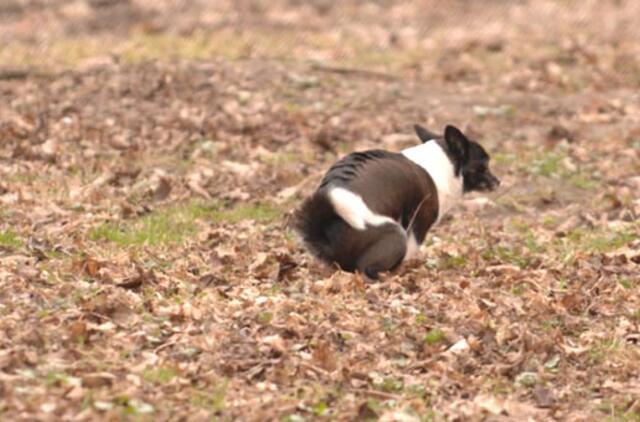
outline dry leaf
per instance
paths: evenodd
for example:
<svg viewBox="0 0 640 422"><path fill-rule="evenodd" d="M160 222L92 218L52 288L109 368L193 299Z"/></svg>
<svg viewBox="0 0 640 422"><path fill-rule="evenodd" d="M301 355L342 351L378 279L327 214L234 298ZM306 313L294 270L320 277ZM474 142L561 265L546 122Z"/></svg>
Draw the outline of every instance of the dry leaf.
<svg viewBox="0 0 640 422"><path fill-rule="evenodd" d="M337 363L334 355L331 349L329 344L325 342L321 342L314 350L312 356L315 363L320 367L330 372L334 371L337 367Z"/></svg>

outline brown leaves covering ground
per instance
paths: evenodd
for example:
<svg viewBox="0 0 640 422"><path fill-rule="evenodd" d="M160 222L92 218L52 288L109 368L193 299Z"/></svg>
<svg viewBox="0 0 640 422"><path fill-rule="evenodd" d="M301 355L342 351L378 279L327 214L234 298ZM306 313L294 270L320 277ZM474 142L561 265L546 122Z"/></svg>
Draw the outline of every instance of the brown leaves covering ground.
<svg viewBox="0 0 640 422"><path fill-rule="evenodd" d="M144 9L146 3L119 1L61 2L63 9L18 0L4 16L6 34L29 45L23 29L49 16L53 36L103 37L95 9L117 21L110 45L121 60L81 59L81 65L34 74L6 73L0 87L0 410L2 419L75 420L138 418L156 420L378 419L383 420L637 420L640 415L640 224L640 106L637 43L627 21L638 11L632 2L585 4L576 32L572 15L555 2L499 2L481 10L467 10L454 1L451 13L389 2L391 23L385 26L380 6L347 2L339 10L324 1L308 6L243 2L238 9L220 1L221 11L198 2L178 10ZM420 121L435 130L452 121L464 127L487 146L504 187L493 196L468 198L429 237L418 259L376 284L316 264L302 249L288 228L288 216L335 159L349 151L377 146L396 150L414 143L410 125ZM307 19L309 34L295 52L324 60L319 63L262 60L283 53L264 44L231 58L216 49L168 57L172 49L127 60L122 46L132 29L156 33L193 27L198 15L205 34L224 38L228 25L245 25L249 34L278 32L278 17L289 16L288 26ZM486 25L476 33L450 16L476 16L476 25L492 12L511 15L514 25ZM536 33L534 23L553 18L555 23ZM411 15L425 18L420 25L405 22ZM46 55L56 65L55 48ZM608 20L618 25L591 26Z"/></svg>

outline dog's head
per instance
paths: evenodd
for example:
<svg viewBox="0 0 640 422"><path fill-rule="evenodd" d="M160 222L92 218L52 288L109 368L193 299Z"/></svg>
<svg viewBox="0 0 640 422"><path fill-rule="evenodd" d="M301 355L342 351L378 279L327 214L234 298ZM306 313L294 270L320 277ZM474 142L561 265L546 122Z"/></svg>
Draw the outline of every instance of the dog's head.
<svg viewBox="0 0 640 422"><path fill-rule="evenodd" d="M456 177L462 175L463 179L463 192L480 191L491 191L497 188L501 181L490 171L489 166L490 157L480 144L467 138L459 129L451 125L447 125L445 129L444 137L436 135L420 126L415 125L416 132L423 143L432 140L436 140L445 150L453 165Z"/></svg>

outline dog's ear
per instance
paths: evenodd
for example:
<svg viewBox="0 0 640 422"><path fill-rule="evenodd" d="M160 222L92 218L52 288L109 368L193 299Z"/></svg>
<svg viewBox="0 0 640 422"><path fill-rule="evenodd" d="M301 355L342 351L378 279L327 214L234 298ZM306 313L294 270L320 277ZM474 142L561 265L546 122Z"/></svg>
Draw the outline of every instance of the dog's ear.
<svg viewBox="0 0 640 422"><path fill-rule="evenodd" d="M469 141L463 133L456 127L451 125L447 125L445 129L445 133L444 137L450 152L461 164L467 162L469 155Z"/></svg>
<svg viewBox="0 0 640 422"><path fill-rule="evenodd" d="M414 128L415 131L422 143L439 138L440 136L433 133L421 126L415 123Z"/></svg>

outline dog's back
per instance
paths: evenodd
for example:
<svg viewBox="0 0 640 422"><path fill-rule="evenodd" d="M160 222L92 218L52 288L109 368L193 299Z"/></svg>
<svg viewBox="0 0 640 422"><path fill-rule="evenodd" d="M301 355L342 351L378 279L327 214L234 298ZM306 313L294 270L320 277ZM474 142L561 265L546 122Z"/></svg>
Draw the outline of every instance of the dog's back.
<svg viewBox="0 0 640 422"><path fill-rule="evenodd" d="M360 270L375 277L375 270L364 271L370 263L384 261L385 269L390 269L398 265L404 258L409 237L418 243L422 241L426 232L437 216L437 195L432 180L426 172L401 154L379 150L351 153L333 165L326 174L316 192L304 202L296 217L296 228L311 251L318 258L329 263L337 262L346 271Z"/></svg>

